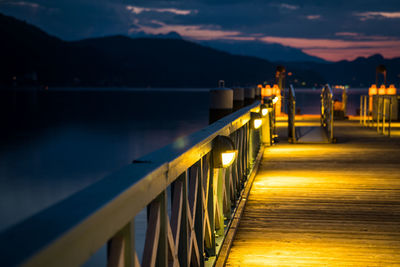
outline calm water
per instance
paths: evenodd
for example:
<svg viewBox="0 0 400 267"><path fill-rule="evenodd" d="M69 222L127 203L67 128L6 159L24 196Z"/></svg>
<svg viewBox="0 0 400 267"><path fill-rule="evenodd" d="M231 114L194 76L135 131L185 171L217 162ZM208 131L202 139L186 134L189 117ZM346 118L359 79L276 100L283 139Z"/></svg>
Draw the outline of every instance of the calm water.
<svg viewBox="0 0 400 267"><path fill-rule="evenodd" d="M20 93L2 98L1 108L2 122L0 160L0 230L23 219L81 189L123 166L130 163L134 159L159 148L179 137L201 129L208 124L208 92L153 92L121 91L85 92L81 91L67 92L59 91L34 94Z"/></svg>
<svg viewBox="0 0 400 267"><path fill-rule="evenodd" d="M0 122L2 126L0 137L0 231L59 201L91 184L135 159L167 144L179 137L199 130L208 124L208 101L209 95L207 90L139 91L141 90L101 89L59 89L54 91L40 92L26 92L2 93L0 101ZM303 114L319 114L320 90L296 90L297 106ZM365 94L367 90L349 90L348 114L355 114L359 104L360 93ZM105 250L103 247L87 266L98 266L105 260ZM145 225L145 214L141 213L138 225ZM144 228L137 233L137 239L143 239ZM139 258L142 248L138 248Z"/></svg>

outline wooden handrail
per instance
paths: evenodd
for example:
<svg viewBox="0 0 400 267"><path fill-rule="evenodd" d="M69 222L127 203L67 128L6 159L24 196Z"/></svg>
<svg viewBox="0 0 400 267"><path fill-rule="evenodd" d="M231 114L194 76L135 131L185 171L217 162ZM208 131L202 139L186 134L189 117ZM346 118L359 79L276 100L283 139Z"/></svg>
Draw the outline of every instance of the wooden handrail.
<svg viewBox="0 0 400 267"><path fill-rule="evenodd" d="M158 230L146 234L146 245L143 266L152 266L155 261L154 257L163 262L172 262L176 267L181 260L190 261L193 257L200 265L204 265L204 253L210 257L216 254L215 230L225 232L223 218L229 215L251 169L251 156L248 152L249 145L260 148L259 139L251 137L258 134L249 125L251 111L259 110L260 101L243 108L227 116L207 127L134 161L131 165L127 166L18 224L0 233L0 261L2 266L79 266L84 263L99 249L108 242L109 246L108 266L134 266L140 266L134 244L134 217L147 206L150 213L148 224ZM219 135L231 136L239 150L239 154L235 163L227 169L213 169L210 160L213 139ZM166 190L171 185L175 195L171 206L176 207L173 211L181 217L169 220L166 210ZM179 235L188 237L186 252L182 252L183 241L177 241ZM218 184L217 194L213 197L214 183ZM214 198L220 206L215 207ZM186 258L180 255L186 253Z"/></svg>

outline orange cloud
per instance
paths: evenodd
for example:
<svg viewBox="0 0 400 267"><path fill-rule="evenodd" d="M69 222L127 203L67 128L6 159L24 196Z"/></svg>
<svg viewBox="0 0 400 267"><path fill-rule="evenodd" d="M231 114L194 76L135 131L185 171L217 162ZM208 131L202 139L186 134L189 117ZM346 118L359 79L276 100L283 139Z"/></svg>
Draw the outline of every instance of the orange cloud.
<svg viewBox="0 0 400 267"><path fill-rule="evenodd" d="M154 12L163 13L167 12L168 13L172 13L178 15L189 15L192 13L198 13L198 11L196 10L185 10L173 8L149 8L136 6L128 5L125 8L135 14L140 14L144 12Z"/></svg>
<svg viewBox="0 0 400 267"><path fill-rule="evenodd" d="M360 17L360 20L364 21L366 20L380 18L395 19L399 19L400 17L400 12L364 12L360 13L355 13L355 15Z"/></svg>
<svg viewBox="0 0 400 267"><path fill-rule="evenodd" d="M299 38L281 37L264 37L259 39L267 43L275 43L300 49L307 54L320 57L327 60L334 61L345 60L343 59L351 60L361 56L368 56L379 53L388 58L400 57L400 40L395 39L387 40L360 41L346 40L318 39Z"/></svg>

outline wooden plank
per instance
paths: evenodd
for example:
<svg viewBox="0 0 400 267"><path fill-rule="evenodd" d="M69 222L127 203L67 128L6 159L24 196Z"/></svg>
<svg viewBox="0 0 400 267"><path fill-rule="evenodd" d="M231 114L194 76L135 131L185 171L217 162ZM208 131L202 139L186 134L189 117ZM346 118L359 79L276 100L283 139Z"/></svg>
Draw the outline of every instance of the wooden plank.
<svg viewBox="0 0 400 267"><path fill-rule="evenodd" d="M256 177L228 258L226 266L380 266L400 266L400 188L400 138L390 138L378 136L374 130L362 128L355 122L335 122L335 134L338 144L289 144L282 142L275 146L265 149L263 161Z"/></svg>

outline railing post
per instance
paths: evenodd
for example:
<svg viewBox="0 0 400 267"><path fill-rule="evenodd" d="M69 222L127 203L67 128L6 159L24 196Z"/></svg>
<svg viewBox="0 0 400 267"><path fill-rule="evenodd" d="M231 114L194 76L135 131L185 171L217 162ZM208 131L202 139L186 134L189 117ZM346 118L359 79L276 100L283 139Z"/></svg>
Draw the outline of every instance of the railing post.
<svg viewBox="0 0 400 267"><path fill-rule="evenodd" d="M200 262L200 266L204 266L204 233L203 228L205 221L204 223L204 218L203 193L203 182L204 176L203 174L204 156L199 162L197 169L197 186L196 201L196 205L194 209L195 215L196 213L194 224L194 229L196 236L197 244L199 251Z"/></svg>
<svg viewBox="0 0 400 267"><path fill-rule="evenodd" d="M360 124L364 125L363 124L363 117L364 111L363 104L364 96L361 95L360 98L360 115L359 113L360 117Z"/></svg>
<svg viewBox="0 0 400 267"><path fill-rule="evenodd" d="M270 104L263 104L266 105L267 105L268 114L262 117L263 121L261 135L262 144L266 146L271 146L272 137L271 134L271 116L272 108L268 106ZM264 102L265 103L265 99Z"/></svg>
<svg viewBox="0 0 400 267"><path fill-rule="evenodd" d="M382 134L385 135L386 121L386 98L384 97L382 97L383 104L382 119Z"/></svg>
<svg viewBox="0 0 400 267"><path fill-rule="evenodd" d="M159 195L160 209L160 232L158 248L157 253L157 257L156 266L161 267L167 267L168 265L168 228L169 220L168 222L167 203L167 194L165 190Z"/></svg>
<svg viewBox="0 0 400 267"><path fill-rule="evenodd" d="M214 171L212 158L209 154L206 161L207 163L206 169L207 175L207 182L205 182L205 186L206 190L204 198L206 202L205 205L205 214L207 214L206 218L208 218L208 231L206 229L205 237L205 250L209 257L212 256L216 256L215 228L214 203L214 195L213 191L214 185ZM207 229L207 224L205 228Z"/></svg>
<svg viewBox="0 0 400 267"><path fill-rule="evenodd" d="M390 97L389 100L389 120L388 133L389 138L391 135L391 128L392 112L392 97Z"/></svg>
<svg viewBox="0 0 400 267"><path fill-rule="evenodd" d="M185 171L178 179L181 184L182 196L181 218L180 223L179 239L178 250L178 255L180 266L184 267L189 266L189 249L188 216L188 204L187 206L188 200L187 184L188 178L188 171Z"/></svg>
<svg viewBox="0 0 400 267"><path fill-rule="evenodd" d="M380 114L381 110L380 112L381 106L380 98L378 95L377 100L377 133L381 132L380 131L379 123L380 119Z"/></svg>
<svg viewBox="0 0 400 267"><path fill-rule="evenodd" d="M111 238L107 244L107 267L136 267L137 261L135 265L135 260L137 260L134 241L135 241L134 234L134 220L129 223L120 231Z"/></svg>

